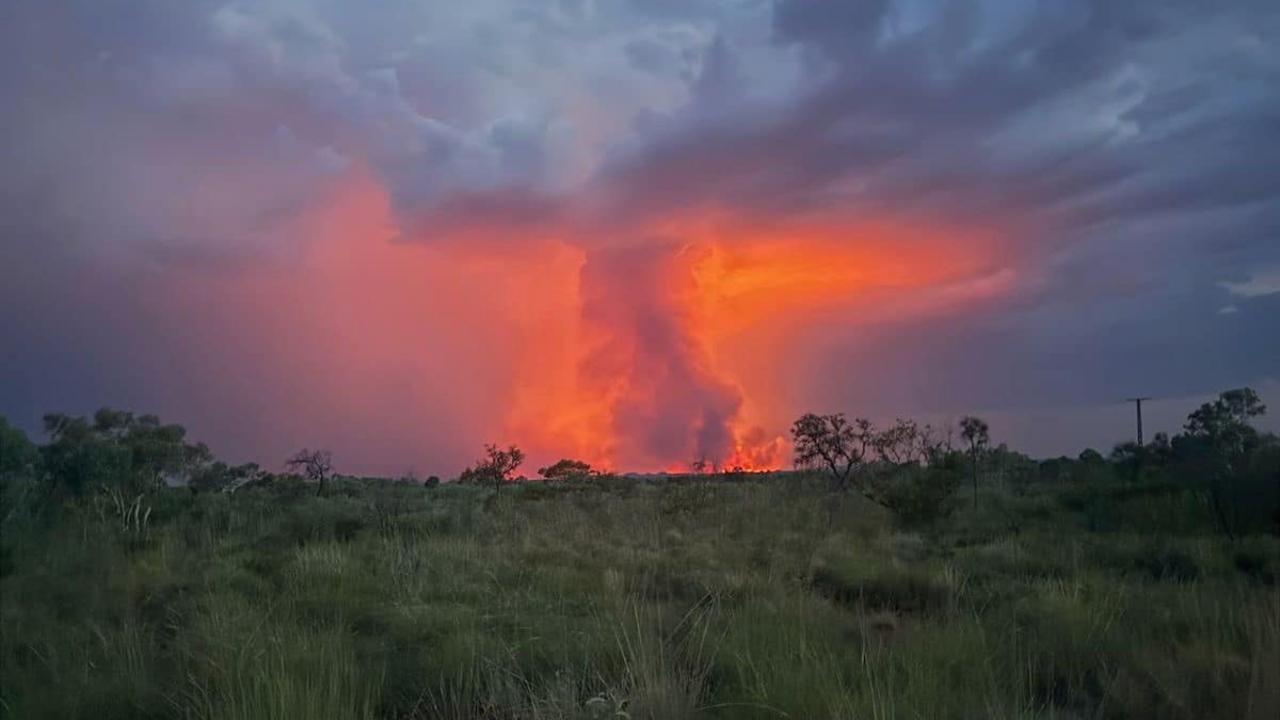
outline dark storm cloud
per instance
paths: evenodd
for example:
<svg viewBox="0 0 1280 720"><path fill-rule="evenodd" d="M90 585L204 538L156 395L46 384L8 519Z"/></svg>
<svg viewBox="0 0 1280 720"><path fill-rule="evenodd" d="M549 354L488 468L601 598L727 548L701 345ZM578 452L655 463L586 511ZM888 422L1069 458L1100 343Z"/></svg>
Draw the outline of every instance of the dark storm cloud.
<svg viewBox="0 0 1280 720"><path fill-rule="evenodd" d="M885 1L866 3L779 2L774 17L775 42L799 51L808 83L780 91L779 102L743 102L731 109L694 103L652 125L647 138L615 156L602 173L626 210L648 214L675 211L693 204L741 208L748 212L850 215L879 211L955 220L1015 220L1020 234L1008 247L1008 262L1022 280L1022 289L979 319L991 344L980 357L1026 353L1020 366L1079 367L1083 355L1097 372L1066 372L1061 382L1020 382L1012 395L1001 388L1008 370L973 362L970 375L1000 404L1067 400L1087 385L1100 397L1143 384L1161 392L1195 392L1280 372L1280 319L1258 307L1224 325L1219 310L1231 302L1218 281L1280 266L1280 55L1266 39L1280 29L1280 7L1270 3L1139 2L925 3ZM934 357L919 372L948 378L945 345L909 344L923 357ZM1139 374L1102 372L1100 368L1144 367Z"/></svg>
<svg viewBox="0 0 1280 720"><path fill-rule="evenodd" d="M775 16L775 41L800 50L810 82L778 92L777 101L711 107L696 101L662 123L607 170L629 190L645 192L654 205L682 206L690 200L809 206L818 198L843 204L878 203L962 212L977 208L1040 212L1072 209L1072 218L1098 219L1273 200L1280 166L1275 137L1280 94L1274 93L1280 62L1264 40L1280 13L1265 4L1055 2L1051 3L890 3L781 2ZM852 179L858 188L833 195L833 186Z"/></svg>

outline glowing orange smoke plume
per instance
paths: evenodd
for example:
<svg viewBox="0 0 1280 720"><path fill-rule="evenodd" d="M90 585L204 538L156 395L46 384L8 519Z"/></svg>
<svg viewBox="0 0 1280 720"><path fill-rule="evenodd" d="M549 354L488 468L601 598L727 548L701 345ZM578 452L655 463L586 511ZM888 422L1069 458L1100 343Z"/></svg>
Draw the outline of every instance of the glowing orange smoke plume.
<svg viewBox="0 0 1280 720"><path fill-rule="evenodd" d="M628 246L579 251L575 278L558 279L570 293L563 325L518 380L509 431L538 454L575 456L609 468L683 470L696 460L719 468L774 469L787 462L785 431L796 409L780 389L779 377L791 371L796 330L822 311L883 318L921 312L957 300L982 266L973 251L981 244L955 242L954 235L911 226L866 223L829 227L683 229L670 233L690 241L647 241Z"/></svg>
<svg viewBox="0 0 1280 720"><path fill-rule="evenodd" d="M569 229L543 226L514 239L501 232L397 241L399 230L386 190L370 176L357 174L293 233L310 242L232 273L183 271L163 275L165 296L191 305L183 312L228 346L253 355L252 363L210 363L205 373L220 393L244 393L238 401L276 428L269 446L255 434L241 443L260 457L280 457L304 444L324 444L360 472L404 472L408 447L435 472L449 473L472 459L484 442L517 443L529 453L531 469L567 456L614 470L686 470L697 459L722 468L774 469L789 461L785 431L798 413L826 408L796 406L814 333L868 319L890 321L1000 290L1003 277L985 270L990 242L922 226L864 223L741 225L719 219L689 218L629 235L638 240L613 246L585 240Z"/></svg>

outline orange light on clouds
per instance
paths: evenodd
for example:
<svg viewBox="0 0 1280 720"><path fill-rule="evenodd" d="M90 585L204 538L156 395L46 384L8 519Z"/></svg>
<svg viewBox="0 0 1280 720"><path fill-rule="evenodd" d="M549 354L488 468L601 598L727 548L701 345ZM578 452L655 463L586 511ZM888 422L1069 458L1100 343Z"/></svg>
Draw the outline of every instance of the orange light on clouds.
<svg viewBox="0 0 1280 720"><path fill-rule="evenodd" d="M794 390L807 356L806 334L837 317L840 327L916 316L1005 291L1011 278L992 267L989 237L905 222L745 225L720 218L667 223L657 232L626 232L639 240L602 242L550 221L515 238L501 228L408 240L399 239L393 210L381 184L358 172L324 206L300 220L294 234L309 240L295 251L225 276L203 271L173 274L165 280L183 286L171 295L200 307L188 313L257 358L242 368L210 367L208 375L223 393L264 386L278 389L269 397L245 397L240 404L272 418L278 448L244 444L267 458L304 445L325 444L360 470L401 473L406 467L384 465L407 448L420 448L419 466L446 476L478 453L485 442L518 443L530 457L525 473L565 456L617 471L685 470L698 459L722 468L772 469L789 462L786 428L799 411Z"/></svg>
<svg viewBox="0 0 1280 720"><path fill-rule="evenodd" d="M956 232L903 224L873 223L743 229L729 224L714 232L704 224L674 235L687 239L660 252L658 279L637 286L629 276L645 270L632 264L615 269L618 292L584 296L582 274L594 261L590 249L583 251L577 278L561 276L554 284L565 297L562 329L515 386L515 402L508 426L538 452L582 458L599 465L631 470L684 469L699 458L720 467L773 470L788 462L785 431L796 409L779 388L778 376L790 372L789 361L804 350L790 344L800 328L822 313L846 313L852 322L876 318L886 321L940 309L977 294L993 291L983 237L956 238ZM618 413L650 417L654 424L681 419L662 416L663 406L655 400L674 384L680 392L706 392L713 406L726 409L726 437L711 457L698 457L696 445L678 446L686 454L658 458L641 450L623 428ZM654 363L643 335L654 331L647 312L665 312L669 337L662 362ZM634 313L604 310L591 304L640 305ZM687 433L707 431L694 420ZM655 297L630 297L627 293L651 294Z"/></svg>

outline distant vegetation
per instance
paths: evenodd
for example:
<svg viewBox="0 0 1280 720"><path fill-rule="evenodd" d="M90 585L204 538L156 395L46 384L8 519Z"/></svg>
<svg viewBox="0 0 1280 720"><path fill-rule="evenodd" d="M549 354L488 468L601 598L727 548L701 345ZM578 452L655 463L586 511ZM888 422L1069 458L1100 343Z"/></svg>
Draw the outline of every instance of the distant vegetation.
<svg viewBox="0 0 1280 720"><path fill-rule="evenodd" d="M515 472L524 461L524 452L514 445L504 450L495 445L486 445L485 456L479 460L474 465L463 470L458 479L459 484L476 484L492 486L496 492L505 484L516 480Z"/></svg>
<svg viewBox="0 0 1280 720"><path fill-rule="evenodd" d="M839 415L804 415L791 427L797 471L706 473L646 479L614 475L569 458L537 470L540 481L523 481L521 449L493 445L454 482L357 479L338 474L328 451L306 449L285 460L281 473L218 461L180 427L149 416L103 409L89 419L50 414L40 446L0 418L0 717L27 718L987 718L1280 718L1280 441L1250 424L1266 410L1253 390L1229 391L1191 413L1181 434L1040 462L995 443L980 418L965 418L955 430L898 420L886 427Z"/></svg>

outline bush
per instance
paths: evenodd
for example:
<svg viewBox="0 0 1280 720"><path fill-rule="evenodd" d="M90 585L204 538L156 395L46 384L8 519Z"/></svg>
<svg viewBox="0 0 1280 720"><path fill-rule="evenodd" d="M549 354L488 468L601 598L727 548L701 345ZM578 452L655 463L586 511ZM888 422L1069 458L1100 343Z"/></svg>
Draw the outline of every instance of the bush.
<svg viewBox="0 0 1280 720"><path fill-rule="evenodd" d="M595 473L589 463L565 458L547 467L539 468L537 473L546 480L582 480Z"/></svg>
<svg viewBox="0 0 1280 720"><path fill-rule="evenodd" d="M926 468L911 466L896 469L892 478L879 492L880 497L900 525L908 528L931 527L952 514L956 506L956 493L962 482L962 471L957 465L944 463Z"/></svg>

